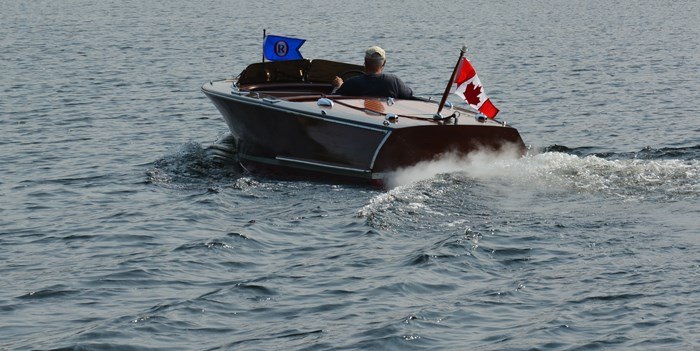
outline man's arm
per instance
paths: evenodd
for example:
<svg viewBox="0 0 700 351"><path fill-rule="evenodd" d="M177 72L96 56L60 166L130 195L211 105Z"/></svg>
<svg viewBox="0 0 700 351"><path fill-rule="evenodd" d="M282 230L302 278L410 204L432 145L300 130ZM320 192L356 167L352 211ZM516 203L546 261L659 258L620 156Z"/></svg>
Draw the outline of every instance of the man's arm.
<svg viewBox="0 0 700 351"><path fill-rule="evenodd" d="M340 77L336 76L331 83L333 87L331 94L335 94L343 84L344 82Z"/></svg>
<svg viewBox="0 0 700 351"><path fill-rule="evenodd" d="M400 78L396 77L397 91L397 98L404 99L413 99L413 93L412 89L405 84Z"/></svg>

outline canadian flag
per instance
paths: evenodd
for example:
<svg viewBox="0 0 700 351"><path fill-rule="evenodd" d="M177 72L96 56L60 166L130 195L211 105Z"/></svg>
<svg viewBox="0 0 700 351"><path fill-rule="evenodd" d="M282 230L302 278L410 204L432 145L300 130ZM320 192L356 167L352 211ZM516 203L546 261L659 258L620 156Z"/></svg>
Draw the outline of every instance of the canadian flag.
<svg viewBox="0 0 700 351"><path fill-rule="evenodd" d="M482 84L477 75L475 70L469 61L463 57L460 62L455 76L454 83L457 87L454 93L462 98L472 107L476 109L489 118L493 118L498 114L499 110L493 105L483 89Z"/></svg>

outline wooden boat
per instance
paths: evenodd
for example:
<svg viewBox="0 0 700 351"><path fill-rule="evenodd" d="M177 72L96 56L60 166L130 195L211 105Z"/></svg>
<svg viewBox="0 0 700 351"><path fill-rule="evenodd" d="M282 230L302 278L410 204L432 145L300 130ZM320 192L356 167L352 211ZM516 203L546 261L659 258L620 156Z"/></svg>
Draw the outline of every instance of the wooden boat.
<svg viewBox="0 0 700 351"><path fill-rule="evenodd" d="M282 176L309 176L329 181L344 180L378 184L393 171L449 153L466 154L483 149L497 150L514 146L524 154L525 146L517 130L510 126L448 103L440 115L436 115L439 102L421 98L410 100L375 97L332 95L332 80L336 75L344 79L362 73L362 66L332 61L303 59L290 61L265 62L250 64L236 79L208 82L201 89L211 100L222 115L236 141L239 162L247 171Z"/></svg>

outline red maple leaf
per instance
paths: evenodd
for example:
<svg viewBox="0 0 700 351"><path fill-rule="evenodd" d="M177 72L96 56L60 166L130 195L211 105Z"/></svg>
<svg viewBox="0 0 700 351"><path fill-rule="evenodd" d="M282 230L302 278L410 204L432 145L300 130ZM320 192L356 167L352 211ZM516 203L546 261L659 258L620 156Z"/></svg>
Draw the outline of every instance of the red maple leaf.
<svg viewBox="0 0 700 351"><path fill-rule="evenodd" d="M472 83L469 83L465 90L464 94L465 98L468 104L473 105L478 105L480 101L480 98L478 97L482 92L482 88L481 86L477 86Z"/></svg>

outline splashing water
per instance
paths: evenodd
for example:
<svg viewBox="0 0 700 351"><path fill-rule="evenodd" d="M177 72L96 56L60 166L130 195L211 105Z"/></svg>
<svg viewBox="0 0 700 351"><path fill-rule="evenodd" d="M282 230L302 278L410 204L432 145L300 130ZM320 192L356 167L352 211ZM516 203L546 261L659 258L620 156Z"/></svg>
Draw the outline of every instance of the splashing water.
<svg viewBox="0 0 700 351"><path fill-rule="evenodd" d="M241 171L237 164L231 163L222 163L222 151L220 147L212 152L212 147L203 148L201 144L194 142L187 142L171 150L160 159L154 162L154 167L146 171L150 182L164 186L184 188L207 186L216 183L231 181L241 176Z"/></svg>
<svg viewBox="0 0 700 351"><path fill-rule="evenodd" d="M679 196L688 196L697 197L700 193L700 162L696 160L685 161L676 159L664 160L653 160L631 159L608 160L595 156L582 157L559 153L545 153L522 159L522 176L527 180L567 188L572 188L579 191L598 192L625 197L634 197L638 198L655 197L673 198Z"/></svg>
<svg viewBox="0 0 700 351"><path fill-rule="evenodd" d="M433 161L420 163L412 167L398 170L391 175L388 185L393 188L431 179L441 174L447 174L452 177L466 178L479 181L488 181L497 180L512 186L532 186L544 189L553 188L618 196L628 199L639 199L652 198L672 199L680 197L698 197L700 193L700 160L664 159L606 159L594 155L580 156L559 152L546 152L518 158L516 153L509 151L500 153L488 152L476 152L465 157L449 154Z"/></svg>
<svg viewBox="0 0 700 351"><path fill-rule="evenodd" d="M420 162L413 166L399 169L389 175L387 182L388 188L394 188L398 186L405 185L432 178L439 174L460 172L475 178L488 178L500 168L505 167L518 159L519 153L517 148L515 146L503 148L499 151L485 150L470 153L466 155L461 155L454 153L447 153L434 160Z"/></svg>

